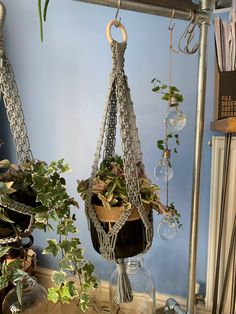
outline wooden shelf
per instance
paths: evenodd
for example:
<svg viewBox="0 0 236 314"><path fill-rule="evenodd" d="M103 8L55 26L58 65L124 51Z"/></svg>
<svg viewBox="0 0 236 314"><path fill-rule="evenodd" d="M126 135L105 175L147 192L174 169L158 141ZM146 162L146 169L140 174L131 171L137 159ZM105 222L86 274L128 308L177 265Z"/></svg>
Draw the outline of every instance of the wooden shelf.
<svg viewBox="0 0 236 314"><path fill-rule="evenodd" d="M211 123L211 130L216 131L227 133L236 133L236 117L232 117L228 118L214 121Z"/></svg>

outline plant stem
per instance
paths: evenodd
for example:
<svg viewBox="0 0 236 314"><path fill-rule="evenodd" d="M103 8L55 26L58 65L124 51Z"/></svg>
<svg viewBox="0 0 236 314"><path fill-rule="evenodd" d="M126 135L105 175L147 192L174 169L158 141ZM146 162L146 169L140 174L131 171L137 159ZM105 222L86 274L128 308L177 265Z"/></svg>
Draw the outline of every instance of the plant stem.
<svg viewBox="0 0 236 314"><path fill-rule="evenodd" d="M47 15L47 11L49 3L49 0L46 0L44 6L44 14L43 15L44 21L46 21Z"/></svg>
<svg viewBox="0 0 236 314"><path fill-rule="evenodd" d="M42 5L41 0L38 0L38 13L39 17L40 33L40 37L42 43L43 41L43 24L42 9Z"/></svg>

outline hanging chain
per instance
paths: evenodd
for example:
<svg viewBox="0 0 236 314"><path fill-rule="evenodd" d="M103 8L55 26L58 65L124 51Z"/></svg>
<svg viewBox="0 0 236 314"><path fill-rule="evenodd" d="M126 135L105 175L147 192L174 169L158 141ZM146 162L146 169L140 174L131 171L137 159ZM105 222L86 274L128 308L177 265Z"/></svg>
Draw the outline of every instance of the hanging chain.
<svg viewBox="0 0 236 314"><path fill-rule="evenodd" d="M12 133L13 139L16 149L17 158L20 163L28 159L32 159L33 158L30 146L25 123L20 99L12 68L4 52L0 64L0 85L1 91L6 109L7 116L9 121L10 127Z"/></svg>
<svg viewBox="0 0 236 314"><path fill-rule="evenodd" d="M5 52L4 43L3 28L5 20L6 14L6 10L4 5L0 2L0 89L6 109L7 116L9 121L10 127L12 133L13 139L16 149L17 158L20 163L28 159L32 159L33 158L30 146L23 114L22 107L16 83L14 78L14 74L11 66Z"/></svg>

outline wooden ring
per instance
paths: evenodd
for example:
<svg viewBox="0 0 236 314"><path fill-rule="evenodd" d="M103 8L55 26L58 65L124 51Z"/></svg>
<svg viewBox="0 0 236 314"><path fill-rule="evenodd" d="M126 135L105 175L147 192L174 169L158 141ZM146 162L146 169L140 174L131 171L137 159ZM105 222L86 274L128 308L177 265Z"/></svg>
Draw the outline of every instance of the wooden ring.
<svg viewBox="0 0 236 314"><path fill-rule="evenodd" d="M123 42L127 43L127 32L125 28L121 22L119 22L116 20L112 20L107 24L106 31L106 35L107 39L110 44L112 43L113 39L111 35L111 27L114 25L120 29L122 33L122 38Z"/></svg>

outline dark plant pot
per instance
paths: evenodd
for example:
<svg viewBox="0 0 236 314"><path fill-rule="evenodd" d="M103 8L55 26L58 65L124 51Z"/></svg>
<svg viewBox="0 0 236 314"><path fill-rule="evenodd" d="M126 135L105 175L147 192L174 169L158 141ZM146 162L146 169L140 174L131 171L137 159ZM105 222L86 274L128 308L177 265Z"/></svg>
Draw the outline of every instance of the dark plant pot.
<svg viewBox="0 0 236 314"><path fill-rule="evenodd" d="M16 211L10 208L8 208L1 206L5 209L6 214L11 220L15 222L14 224L13 224L0 220L0 239L2 239L16 236L16 233L14 229L15 227L18 231L18 235L23 237L27 236L31 234L31 231L28 230L32 222L32 218L30 214L23 214ZM17 201L18 202L23 203L29 206L34 207L36 206L35 200L35 196L29 196L23 193L13 193L11 196L13 200Z"/></svg>
<svg viewBox="0 0 236 314"><path fill-rule="evenodd" d="M130 221L127 221L118 233L114 253L115 251L115 258L124 258L131 257L137 255L141 253L145 250L147 243L145 226L139 216L139 219L134 219ZM90 229L91 237L94 249L100 254L100 245L97 232L92 222L91 223L91 227ZM105 222L103 218L103 221L100 221L106 233L108 233L115 223L116 222ZM149 209L148 214L149 219L152 223L152 210ZM104 207L104 211L108 211L105 209Z"/></svg>

